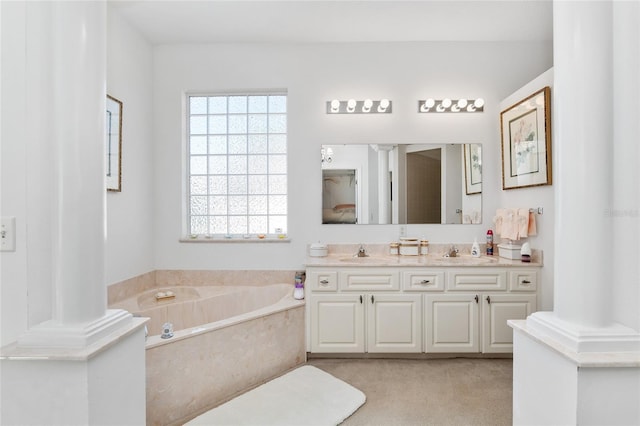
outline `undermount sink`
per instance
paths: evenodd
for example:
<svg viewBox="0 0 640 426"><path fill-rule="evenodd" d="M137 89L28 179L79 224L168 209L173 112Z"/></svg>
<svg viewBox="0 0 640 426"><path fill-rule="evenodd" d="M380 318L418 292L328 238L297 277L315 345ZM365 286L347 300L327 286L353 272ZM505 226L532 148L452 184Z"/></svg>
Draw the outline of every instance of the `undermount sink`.
<svg viewBox="0 0 640 426"><path fill-rule="evenodd" d="M379 263L387 260L389 260L382 257L374 257L370 256L364 257L350 256L352 257L341 258L340 260L341 262L356 263Z"/></svg>
<svg viewBox="0 0 640 426"><path fill-rule="evenodd" d="M481 264L494 262L497 260L492 257L474 257L470 255L459 255L455 257L434 257L429 260L439 263L456 264Z"/></svg>

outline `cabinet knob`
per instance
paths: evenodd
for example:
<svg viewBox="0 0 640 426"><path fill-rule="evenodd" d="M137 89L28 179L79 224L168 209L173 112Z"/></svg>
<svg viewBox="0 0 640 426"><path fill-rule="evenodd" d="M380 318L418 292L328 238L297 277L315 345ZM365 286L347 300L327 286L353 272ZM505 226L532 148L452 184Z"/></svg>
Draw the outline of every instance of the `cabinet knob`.
<svg viewBox="0 0 640 426"><path fill-rule="evenodd" d="M320 284L325 285L326 285L330 282L328 280L324 279L325 280L321 280L320 283Z"/></svg>
<svg viewBox="0 0 640 426"><path fill-rule="evenodd" d="M363 302L363 298L361 294L359 297L359 298L361 305Z"/></svg>
<svg viewBox="0 0 640 426"><path fill-rule="evenodd" d="M487 296L486 299L486 300L490 305L491 301L490 296Z"/></svg>
<svg viewBox="0 0 640 426"><path fill-rule="evenodd" d="M526 280L522 280L522 283L524 284L528 284L532 283L530 281L525 279Z"/></svg>
<svg viewBox="0 0 640 426"><path fill-rule="evenodd" d="M373 305L374 301L374 297L375 296L371 295L371 302Z"/></svg>
<svg viewBox="0 0 640 426"><path fill-rule="evenodd" d="M430 283L430 280L425 280L427 279L423 280L422 279L421 284L426 284Z"/></svg>
<svg viewBox="0 0 640 426"><path fill-rule="evenodd" d="M479 301L479 299L478 295L474 295L476 296L474 298L476 303L480 302Z"/></svg>

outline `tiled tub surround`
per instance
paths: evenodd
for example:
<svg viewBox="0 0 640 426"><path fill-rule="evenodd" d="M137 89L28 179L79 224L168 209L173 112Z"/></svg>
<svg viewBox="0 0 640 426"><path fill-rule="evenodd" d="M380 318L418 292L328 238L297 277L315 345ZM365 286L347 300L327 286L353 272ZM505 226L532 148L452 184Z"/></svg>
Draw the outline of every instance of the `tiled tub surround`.
<svg viewBox="0 0 640 426"><path fill-rule="evenodd" d="M181 424L247 389L260 384L300 364L305 361L304 329L304 302L293 299L293 284L269 284L280 282L293 283L294 271L156 271L109 287L110 304L150 318L146 355L147 399L147 425ZM157 335L165 321L174 323L174 338L162 339ZM156 291L174 290L177 298L155 301ZM127 284L138 289L139 294L134 294Z"/></svg>

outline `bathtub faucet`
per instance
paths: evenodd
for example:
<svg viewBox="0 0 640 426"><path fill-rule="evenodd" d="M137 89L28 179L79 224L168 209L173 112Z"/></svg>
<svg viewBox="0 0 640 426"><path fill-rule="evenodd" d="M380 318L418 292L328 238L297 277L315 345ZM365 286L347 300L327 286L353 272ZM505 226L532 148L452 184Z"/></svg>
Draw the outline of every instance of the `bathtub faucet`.
<svg viewBox="0 0 640 426"><path fill-rule="evenodd" d="M173 326L171 323L167 322L162 327L162 333L160 337L164 339L167 339L173 337L174 333L173 332Z"/></svg>

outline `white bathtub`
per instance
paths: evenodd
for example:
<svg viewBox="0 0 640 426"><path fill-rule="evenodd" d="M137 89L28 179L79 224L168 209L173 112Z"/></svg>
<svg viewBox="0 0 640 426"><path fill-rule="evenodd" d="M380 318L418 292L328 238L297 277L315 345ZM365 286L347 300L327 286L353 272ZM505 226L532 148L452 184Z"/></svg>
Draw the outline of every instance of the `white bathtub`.
<svg viewBox="0 0 640 426"><path fill-rule="evenodd" d="M304 362L306 355L304 341L304 301L293 300L293 284L274 284L261 286L234 285L230 286L172 286L155 288L116 303L109 307L124 309L134 314L150 318L148 325L149 334L146 347L147 402L147 425L166 425L181 424L238 394ZM167 339L161 338L162 325L167 322L173 324L174 337ZM156 300L156 293L172 291L176 298Z"/></svg>

